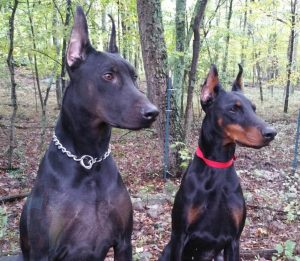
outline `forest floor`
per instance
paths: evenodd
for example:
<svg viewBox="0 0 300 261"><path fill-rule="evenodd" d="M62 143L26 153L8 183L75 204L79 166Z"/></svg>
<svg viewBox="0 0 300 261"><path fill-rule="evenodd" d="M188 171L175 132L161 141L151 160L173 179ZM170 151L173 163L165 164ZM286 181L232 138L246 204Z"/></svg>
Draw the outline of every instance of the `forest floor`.
<svg viewBox="0 0 300 261"><path fill-rule="evenodd" d="M265 89L265 100L262 104L259 100L259 90L255 88L246 88L245 94L256 103L258 113L276 128L278 134L270 146L257 150L238 147L236 152L237 158L235 165L240 178L247 204L247 218L241 241L241 251L254 250L257 257L244 255L244 260L266 260L258 256L259 250L275 249L277 244L284 245L287 240L296 241L295 254L300 254L300 165L295 175L291 174L291 163L293 159L296 127L300 97L300 92L296 91L290 98L290 114L282 114L283 106L283 91L275 89L273 98L269 90ZM165 182L162 178L162 154L158 149L158 140L153 130L146 130L137 132L114 129L112 137L112 152L134 203L134 217L133 250L135 260L156 260L170 236L170 232L172 201L180 183L180 178L174 178ZM36 108L32 79L27 77L27 73L18 72L18 80L23 83L18 89L18 101L19 107L16 124L17 145L12 170L7 170L6 154L9 142L9 121L11 110L9 103L10 92L5 82L0 82L0 197L29 192L33 185L36 175L38 166L53 132L53 128L58 112L56 106L55 91L51 91L48 107L48 126L45 138L45 145L40 146L40 114ZM19 218L25 199L0 204L0 256L19 252ZM187 147L192 156L197 145L198 134L202 119L196 119ZM113 260L110 256L105 260ZM286 250L290 246L286 243ZM285 260L283 257L277 260Z"/></svg>

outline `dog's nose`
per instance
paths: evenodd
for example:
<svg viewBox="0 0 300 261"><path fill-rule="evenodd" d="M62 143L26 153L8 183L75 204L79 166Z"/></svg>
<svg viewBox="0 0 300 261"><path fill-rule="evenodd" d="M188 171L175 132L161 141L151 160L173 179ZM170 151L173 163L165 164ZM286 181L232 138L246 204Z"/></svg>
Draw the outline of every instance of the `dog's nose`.
<svg viewBox="0 0 300 261"><path fill-rule="evenodd" d="M145 120L150 121L154 121L158 115L159 113L159 112L156 106L155 106L151 104L151 105L146 106L142 112L142 115Z"/></svg>
<svg viewBox="0 0 300 261"><path fill-rule="evenodd" d="M262 130L262 134L264 138L266 141L270 141L274 139L274 138L277 134L276 130L274 128L270 127L267 127Z"/></svg>

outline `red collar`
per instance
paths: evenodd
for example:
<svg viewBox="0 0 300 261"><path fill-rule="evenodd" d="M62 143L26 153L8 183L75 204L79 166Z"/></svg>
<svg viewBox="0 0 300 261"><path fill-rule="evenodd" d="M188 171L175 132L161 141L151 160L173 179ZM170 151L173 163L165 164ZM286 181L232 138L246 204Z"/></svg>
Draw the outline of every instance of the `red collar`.
<svg viewBox="0 0 300 261"><path fill-rule="evenodd" d="M203 153L199 147L199 145L196 150L196 155L204 161L206 165L215 168L227 168L231 166L236 158L235 155L233 158L226 162L219 162L210 160L204 157Z"/></svg>

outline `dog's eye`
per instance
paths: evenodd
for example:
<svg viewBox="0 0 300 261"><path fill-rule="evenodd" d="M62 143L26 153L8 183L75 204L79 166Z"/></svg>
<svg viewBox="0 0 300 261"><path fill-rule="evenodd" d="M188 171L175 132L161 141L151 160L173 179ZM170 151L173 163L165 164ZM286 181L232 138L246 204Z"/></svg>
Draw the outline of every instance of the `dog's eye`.
<svg viewBox="0 0 300 261"><path fill-rule="evenodd" d="M106 81L110 81L113 80L113 74L111 73L105 73L103 76L103 77Z"/></svg>
<svg viewBox="0 0 300 261"><path fill-rule="evenodd" d="M133 79L136 81L138 78L138 76L137 75L133 75Z"/></svg>
<svg viewBox="0 0 300 261"><path fill-rule="evenodd" d="M236 113L237 112L242 108L238 105L236 104L232 106L229 111L232 113Z"/></svg>
<svg viewBox="0 0 300 261"><path fill-rule="evenodd" d="M252 108L255 113L256 111L256 107L253 103L252 105Z"/></svg>

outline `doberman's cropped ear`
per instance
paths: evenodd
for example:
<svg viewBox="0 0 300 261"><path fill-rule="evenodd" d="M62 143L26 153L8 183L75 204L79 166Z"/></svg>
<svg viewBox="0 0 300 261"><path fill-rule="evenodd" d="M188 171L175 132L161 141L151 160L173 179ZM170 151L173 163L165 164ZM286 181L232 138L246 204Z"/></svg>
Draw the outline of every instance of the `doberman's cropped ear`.
<svg viewBox="0 0 300 261"><path fill-rule="evenodd" d="M107 51L111 53L118 53L118 48L116 42L116 29L114 20L112 16L108 14L109 18L110 17L112 24L112 29L110 39L109 46Z"/></svg>
<svg viewBox="0 0 300 261"><path fill-rule="evenodd" d="M82 7L78 6L77 5L76 12L74 19L74 23L69 43L66 57L67 61L67 65L70 67L78 66L80 62L85 60L87 51L87 49L90 45L90 43L88 33L88 28L86 18L83 10Z"/></svg>
<svg viewBox="0 0 300 261"><path fill-rule="evenodd" d="M202 87L200 97L202 108L205 110L206 107L213 102L213 101L217 95L219 87L219 83L218 72L216 66L213 64L212 63L210 70L204 83Z"/></svg>
<svg viewBox="0 0 300 261"><path fill-rule="evenodd" d="M239 71L237 75L236 79L233 83L232 87L232 91L242 91L242 86L243 84L242 79L243 69L241 65L242 64L238 64L239 68Z"/></svg>

